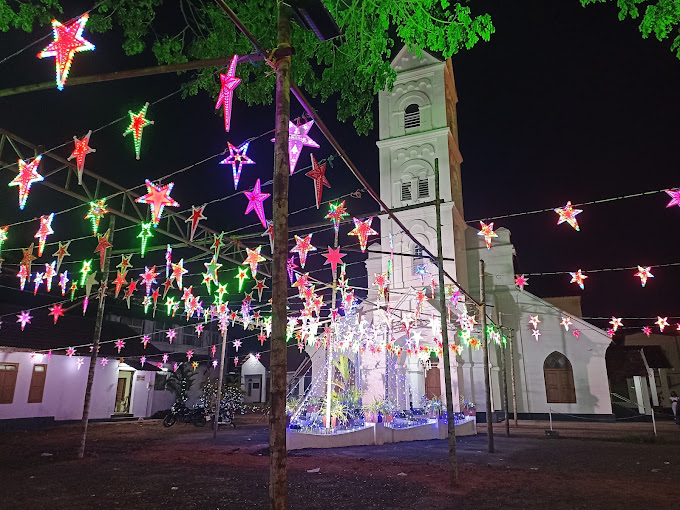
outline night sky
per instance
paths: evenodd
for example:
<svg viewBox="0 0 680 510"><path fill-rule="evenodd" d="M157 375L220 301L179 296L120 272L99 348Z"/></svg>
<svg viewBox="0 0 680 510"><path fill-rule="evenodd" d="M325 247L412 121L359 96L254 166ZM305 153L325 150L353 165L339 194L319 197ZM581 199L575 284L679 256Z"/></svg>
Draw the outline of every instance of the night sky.
<svg viewBox="0 0 680 510"><path fill-rule="evenodd" d="M636 193L680 186L677 169L680 63L669 50L669 43L642 39L635 21L618 22L615 5L595 5L585 9L575 0L536 7L536 2L483 2L497 29L491 40L452 58L460 102L458 108L466 220L477 220L514 213L560 207L570 200L575 204ZM128 123L127 113L178 90L185 77L165 75L152 77L49 90L0 99L0 127L48 149L120 118L124 119L92 135L91 144L98 152L87 156L86 167L125 186L133 186L183 168L253 136L264 135L251 143L249 154L258 164L244 168L238 191L251 188L258 177L264 183L272 177L273 145L267 132L273 129L273 106L250 107L235 99L231 133L224 133L223 119L214 112L214 99L204 93L183 100L179 94L150 107L148 117L156 123L144 130L141 161L135 161L131 137L121 136ZM495 227L509 227L517 253L517 273L565 272L559 275L530 276L528 290L540 296L582 295L584 316L650 317L680 314L675 294L680 267L652 268L655 277L643 289L631 270L589 274L590 269L667 264L677 261L676 229L680 208L667 209L666 193L585 206L579 217L580 233L565 224L557 226L554 212L495 219ZM183 210L235 192L229 167L219 165L220 156L175 177L173 195ZM98 46L95 52L76 54L72 77L155 65L152 54L125 57L116 33L96 34L86 31L86 38ZM356 136L351 125L337 122L333 103L314 102L323 118L372 185L379 187L377 128L367 136ZM0 187L0 225L23 220L78 204L38 184L34 185L25 211L18 211L16 188ZM48 43L44 41L2 64L2 88L46 81L54 78L54 59L37 60L34 55ZM240 194L206 209L208 227L240 234L261 232L254 214L242 216L248 201ZM306 210L290 216L291 227L322 220L327 208L315 211L312 181L300 173L292 178L290 211ZM53 241L88 235L89 226L83 209L55 217ZM344 195L361 187L338 157L326 173L333 187L324 191L324 201ZM21 253L11 250L31 244L38 221L12 228L3 255L9 267L18 262ZM30 34L14 32L0 35L0 60L49 32L44 26ZM357 216L379 209L364 192L362 199L347 198L348 211ZM137 229L116 233L115 248L138 250ZM73 261L89 257L96 244L92 239L72 244ZM569 282L568 272L581 268L589 275L584 292ZM313 152L319 160L334 152L316 128L309 133L322 146ZM333 241L331 229L313 235L320 252ZM164 263L162 250L143 259L134 257L135 266ZM324 258L311 254L306 270L320 269ZM232 268L225 268L234 300L237 286ZM341 231L341 244L355 243L346 225ZM304 110L292 99L292 117L300 116ZM0 182L9 182L15 173L2 169ZM309 165L309 149L304 150L298 167ZM73 148L70 143L56 152L66 158ZM5 276L1 284L16 286L16 278ZM2 290L3 299L14 299L16 291ZM330 269L313 275L328 282ZM345 261L358 262L362 256L350 253ZM82 11L66 11L64 20ZM264 211L271 217L270 199ZM365 287L365 277L353 281Z"/></svg>

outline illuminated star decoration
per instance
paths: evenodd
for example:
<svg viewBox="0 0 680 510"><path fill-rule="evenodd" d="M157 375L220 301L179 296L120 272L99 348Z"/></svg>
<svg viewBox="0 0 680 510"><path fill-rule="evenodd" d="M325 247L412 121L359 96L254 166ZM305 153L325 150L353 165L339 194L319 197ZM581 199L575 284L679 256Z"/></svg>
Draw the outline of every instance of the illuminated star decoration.
<svg viewBox="0 0 680 510"><path fill-rule="evenodd" d="M80 285L82 286L84 285L89 273L91 272L91 268L92 260L84 260L81 269L80 274L81 272L81 278Z"/></svg>
<svg viewBox="0 0 680 510"><path fill-rule="evenodd" d="M45 277L46 287L48 292L51 292L52 285L53 279L57 274L56 267L56 261L49 263L45 263L45 274L44 272Z"/></svg>
<svg viewBox="0 0 680 510"><path fill-rule="evenodd" d="M70 253L67 251L71 241L70 240L63 243L59 241L59 246L57 251L52 255L57 258L56 262L56 271L58 272L62 263L64 256L70 256Z"/></svg>
<svg viewBox="0 0 680 510"><path fill-rule="evenodd" d="M622 327L622 320L623 319L612 316L612 320L608 323L611 324L613 331L616 332L619 327Z"/></svg>
<svg viewBox="0 0 680 510"><path fill-rule="evenodd" d="M38 257L41 257L43 253L47 237L54 233L51 224L54 217L54 213L52 213L48 216L44 215L40 217L40 226L34 237L39 240L38 247Z"/></svg>
<svg viewBox="0 0 680 510"><path fill-rule="evenodd" d="M573 228L577 231L581 230L580 229L576 216L584 211L577 209L573 208L571 203L569 200L564 207L560 208L555 208L554 212L558 214L559 218L557 222L557 226L565 222L569 224Z"/></svg>
<svg viewBox="0 0 680 510"><path fill-rule="evenodd" d="M166 336L168 339L170 344L172 344L177 334L176 330L172 329L171 329L166 332Z"/></svg>
<svg viewBox="0 0 680 510"><path fill-rule="evenodd" d="M169 196L174 186L174 183L156 186L146 178L145 183L148 192L144 195L137 198L134 202L146 204L150 205L153 227L157 226L160 221L165 206L179 207L179 203L177 202Z"/></svg>
<svg viewBox="0 0 680 510"><path fill-rule="evenodd" d="M139 113L135 114L131 111L128 112L130 116L130 124L123 134L124 136L129 133L133 133L136 158L138 161L140 158L140 152L143 128L155 122L145 118L149 103L147 102Z"/></svg>
<svg viewBox="0 0 680 510"><path fill-rule="evenodd" d="M186 354L187 357L189 361L190 361L194 354L194 351L192 350L188 350Z"/></svg>
<svg viewBox="0 0 680 510"><path fill-rule="evenodd" d="M570 326L572 323L572 321L570 317L562 317L560 324L562 326L565 328L565 331L568 331Z"/></svg>
<svg viewBox="0 0 680 510"><path fill-rule="evenodd" d="M676 205L680 208L680 189L676 190L674 190L666 189L665 192L671 197L671 201L668 203L666 207L668 208L673 206Z"/></svg>
<svg viewBox="0 0 680 510"><path fill-rule="evenodd" d="M152 221L147 223L141 223L141 231L137 237L142 239L141 244L141 248L140 252L142 257L146 256L145 255L146 249L149 237L153 237L153 233L151 231L152 225Z"/></svg>
<svg viewBox="0 0 680 510"><path fill-rule="evenodd" d="M238 268L238 274L236 277L239 281L239 292L243 291L242 290L243 284L245 280L249 278L248 276L248 272L247 268Z"/></svg>
<svg viewBox="0 0 680 510"><path fill-rule="evenodd" d="M135 291L137 287L138 281L136 280L131 280L130 284L128 286L125 291L124 295L124 299L126 299L128 309L130 309L130 303L132 295Z"/></svg>
<svg viewBox="0 0 680 510"><path fill-rule="evenodd" d="M234 76L238 59L238 55L233 56L226 74L220 74L221 83L221 87L215 109L219 109L222 105L224 114L225 128L226 133L230 130L230 119L231 115L233 94L236 87L240 84L241 79Z"/></svg>
<svg viewBox="0 0 680 510"><path fill-rule="evenodd" d="M5 227L0 227L0 251L1 251L3 243L8 239L8 234L7 234L9 227L10 226L3 226Z"/></svg>
<svg viewBox="0 0 680 510"><path fill-rule="evenodd" d="M163 356L163 363L167 363L169 359L169 355L166 353L164 353Z"/></svg>
<svg viewBox="0 0 680 510"><path fill-rule="evenodd" d="M665 328L665 327L669 326L668 319L667 317L663 317L658 316L656 321L655 324L657 324L661 332L663 332Z"/></svg>
<svg viewBox="0 0 680 510"><path fill-rule="evenodd" d="M644 334L648 337L649 337L652 331L650 327L649 326L645 326L642 330Z"/></svg>
<svg viewBox="0 0 680 510"><path fill-rule="evenodd" d="M345 217L348 217L349 215L345 208L345 201L338 203L329 203L329 211L325 218L331 220L333 224L335 232L339 232L339 226Z"/></svg>
<svg viewBox="0 0 680 510"><path fill-rule="evenodd" d="M584 287L584 282L587 277L588 279L588 276L583 274L581 269L580 269L576 272L570 272L571 278L570 283L576 283L583 291Z"/></svg>
<svg viewBox="0 0 680 510"><path fill-rule="evenodd" d="M319 165L313 154L311 154L312 170L306 173L306 175L314 180L314 185L316 204L316 208L319 210L323 191L323 185L329 188L331 187L325 175L326 167L327 163L325 162Z"/></svg>
<svg viewBox="0 0 680 510"><path fill-rule="evenodd" d="M37 272L34 278L34 295L36 295L39 288L42 284L44 280L44 273L40 272Z"/></svg>
<svg viewBox="0 0 680 510"><path fill-rule="evenodd" d="M38 58L55 57L56 77L56 82L58 90L63 90L75 53L94 50L95 46L84 38L82 33L89 18L89 14L85 13L73 22L65 26L55 19L52 20L52 28L54 40L37 55Z"/></svg>
<svg viewBox="0 0 680 510"><path fill-rule="evenodd" d="M254 187L253 191L245 191L243 192L249 201L246 210L244 214L247 214L255 209L255 211L263 227L266 229L267 225L263 205L263 201L271 195L268 193L262 193L261 188L260 179L258 178Z"/></svg>
<svg viewBox="0 0 680 510"><path fill-rule="evenodd" d="M148 335L144 335L141 339L141 343L143 344L143 348L146 349L147 345L148 344L150 340L150 336Z"/></svg>
<svg viewBox="0 0 680 510"><path fill-rule="evenodd" d="M108 364L108 360L109 361L107 357L105 357L101 359L100 362L102 366L103 367L104 367Z"/></svg>
<svg viewBox="0 0 680 510"><path fill-rule="evenodd" d="M211 246L211 250L213 250L215 256L218 256L221 248L222 248L223 244L223 240L224 232L223 232L218 235L217 234L213 234L214 240L212 245Z"/></svg>
<svg viewBox="0 0 680 510"><path fill-rule="evenodd" d="M17 186L19 187L19 206L22 211L26 204L32 184L38 182L43 181L44 177L40 175L37 171L43 155L39 155L29 162L28 163L21 159L18 160L18 175L8 184L10 187Z"/></svg>
<svg viewBox="0 0 680 510"><path fill-rule="evenodd" d="M515 285L523 292L524 291L524 287L528 284L528 278L523 274L521 275L516 275L514 281Z"/></svg>
<svg viewBox="0 0 680 510"><path fill-rule="evenodd" d="M126 276L127 272L122 272L118 271L116 279L113 282L115 286L115 298L118 298L118 296L123 285L127 284Z"/></svg>
<svg viewBox="0 0 680 510"><path fill-rule="evenodd" d="M84 362L84 358L77 358L77 368L79 371Z"/></svg>
<svg viewBox="0 0 680 510"><path fill-rule="evenodd" d="M199 221L208 219L203 213L207 204L203 204L202 206L192 206L192 210L191 215L184 222L191 222L190 239L192 243Z"/></svg>
<svg viewBox="0 0 680 510"><path fill-rule="evenodd" d="M487 249L491 249L491 244L492 238L497 238L498 236L493 229L494 223L492 222L487 225L482 221L480 221L481 230L476 234L479 236L483 236L484 238Z"/></svg>
<svg viewBox="0 0 680 510"><path fill-rule="evenodd" d="M60 278L59 285L61 289L61 296L65 296L66 291L68 282L70 281L68 277L68 272L67 270L60 274Z"/></svg>
<svg viewBox="0 0 680 510"><path fill-rule="evenodd" d="M290 283L292 284L293 283L294 275L294 270L299 267L294 261L295 256L293 255L291 258L287 259L287 262L286 267Z"/></svg>
<svg viewBox="0 0 680 510"><path fill-rule="evenodd" d="M267 225L266 229L261 236L268 236L269 238L271 252L273 253L274 239L273 221L269 220L267 220Z"/></svg>
<svg viewBox="0 0 680 510"><path fill-rule="evenodd" d="M22 311L21 313L17 315L17 322L21 324L21 327L22 331L24 330L26 325L31 323L31 321L32 317L28 311Z"/></svg>
<svg viewBox="0 0 680 510"><path fill-rule="evenodd" d="M310 121L299 126L295 125L293 122L289 121L289 142L288 146L290 170L291 175L294 173L301 151L304 146L319 148L319 145L307 135L315 121L311 120Z"/></svg>
<svg viewBox="0 0 680 510"><path fill-rule="evenodd" d="M177 264L172 263L172 268L171 279L175 280L180 291L183 289L183 275L189 272L183 266L184 262L183 257Z"/></svg>
<svg viewBox="0 0 680 510"><path fill-rule="evenodd" d="M322 254L326 259L324 265L330 264L333 274L335 275L337 271L337 264L342 264L342 258L347 254L340 253L340 247L334 249L328 246L328 251Z"/></svg>
<svg viewBox="0 0 680 510"><path fill-rule="evenodd" d="M101 218L110 211L106 208L106 199L100 199L89 202L89 206L90 208L87 214L84 218L86 219L90 219L92 227L93 234L97 234Z"/></svg>
<svg viewBox="0 0 680 510"><path fill-rule="evenodd" d="M220 162L220 164L231 164L233 175L234 188L237 189L241 174L243 164L254 164L255 162L247 156L247 151L249 147L249 142L247 142L237 148L230 143L228 143L228 147L230 154L229 156Z"/></svg>
<svg viewBox="0 0 680 510"><path fill-rule="evenodd" d="M362 221L356 218L353 218L355 228L347 234L349 235L358 237L360 246L362 252L365 252L367 245L368 240L368 236L374 235L378 235L378 232L371 228L373 217L369 217L366 221Z"/></svg>
<svg viewBox="0 0 680 510"><path fill-rule="evenodd" d="M76 351L73 347L70 347L66 349L66 355L70 357L72 357L74 354L75 356Z"/></svg>
<svg viewBox="0 0 680 510"><path fill-rule="evenodd" d="M610 328L606 330L607 337L608 336L612 340L615 333L616 332L612 329Z"/></svg>
<svg viewBox="0 0 680 510"><path fill-rule="evenodd" d="M149 266L145 266L144 272L139 275L141 277L142 281L146 288L146 293L147 297L150 294L152 285L157 283L156 276L157 278L158 274L156 270L156 266L152 266L149 270Z"/></svg>
<svg viewBox="0 0 680 510"><path fill-rule="evenodd" d="M306 263L307 256L310 251L315 251L318 249L311 244L312 236L314 234L309 234L302 238L296 235L294 236L296 244L297 245L290 250L291 253L298 253L300 260L301 267L304 268Z"/></svg>
<svg viewBox="0 0 680 510"><path fill-rule="evenodd" d="M121 261L116 267L120 269L120 270L123 274L127 274L128 270L132 265L131 261L132 255L133 254L128 254L130 255L121 255Z"/></svg>
<svg viewBox="0 0 680 510"><path fill-rule="evenodd" d="M537 342L539 341L539 337L541 334L539 330L538 329L534 329L532 332L532 334Z"/></svg>
<svg viewBox="0 0 680 510"><path fill-rule="evenodd" d="M267 260L260 254L262 246L258 246L257 248L253 250L249 248L246 248L247 254L247 258L243 261L242 265L249 265L251 270L251 274L254 279L257 274L258 263Z"/></svg>
<svg viewBox="0 0 680 510"><path fill-rule="evenodd" d="M261 301L262 297L263 290L269 288L265 283L266 279L262 278L264 279L260 280L255 279L255 284L254 288L258 291L258 301Z"/></svg>
<svg viewBox="0 0 680 510"><path fill-rule="evenodd" d="M533 327L535 329L537 328L539 323L541 322L538 315L530 315L530 319L529 322Z"/></svg>
<svg viewBox="0 0 680 510"><path fill-rule="evenodd" d="M654 276L651 272L651 267L643 267L638 265L638 272L633 276L639 277L641 282L641 287L645 287L648 279L650 278L654 278Z"/></svg>
<svg viewBox="0 0 680 510"><path fill-rule="evenodd" d="M100 268L103 272L104 268L104 264L106 256L106 252L108 248L112 247L112 244L108 240L110 232L108 229L105 234L98 236L98 244L93 253L100 253Z"/></svg>
<svg viewBox="0 0 680 510"><path fill-rule="evenodd" d="M122 339L118 339L114 344L117 349L118 353L120 353L122 348L124 348L125 344L125 343Z"/></svg>
<svg viewBox="0 0 680 510"><path fill-rule="evenodd" d="M84 169L84 165L85 157L87 154L96 152L96 149L89 147L89 142L92 132L91 130L80 140L74 136L75 148L71 155L66 159L69 161L75 158L77 168L78 184L82 186L82 177Z"/></svg>

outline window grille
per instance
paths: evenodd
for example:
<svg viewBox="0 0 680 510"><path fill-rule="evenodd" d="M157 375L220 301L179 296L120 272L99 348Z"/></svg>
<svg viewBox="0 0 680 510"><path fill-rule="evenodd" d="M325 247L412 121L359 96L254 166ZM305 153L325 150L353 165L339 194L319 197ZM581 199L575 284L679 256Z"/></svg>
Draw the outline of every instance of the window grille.
<svg viewBox="0 0 680 510"><path fill-rule="evenodd" d="M413 200L412 199L411 182L406 182L402 183L401 190L401 202Z"/></svg>
<svg viewBox="0 0 680 510"><path fill-rule="evenodd" d="M415 104L411 104L405 109L404 118L404 126L406 129L420 127L420 113L419 106Z"/></svg>
<svg viewBox="0 0 680 510"><path fill-rule="evenodd" d="M425 198L429 197L430 194L429 189L429 181L426 177L425 179L419 179L418 182L418 198Z"/></svg>

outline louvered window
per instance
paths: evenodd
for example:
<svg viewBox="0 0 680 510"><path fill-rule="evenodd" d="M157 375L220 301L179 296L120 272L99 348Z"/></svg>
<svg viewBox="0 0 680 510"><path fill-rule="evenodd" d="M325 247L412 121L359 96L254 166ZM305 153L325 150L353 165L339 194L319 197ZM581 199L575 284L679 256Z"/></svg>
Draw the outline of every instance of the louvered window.
<svg viewBox="0 0 680 510"><path fill-rule="evenodd" d="M420 127L420 112L418 104L411 104L405 109L404 118L404 126L406 129Z"/></svg>
<svg viewBox="0 0 680 510"><path fill-rule="evenodd" d="M412 195L411 182L404 182L401 186L401 201L403 202L412 200Z"/></svg>
<svg viewBox="0 0 680 510"><path fill-rule="evenodd" d="M430 194L429 189L429 180L426 178L422 178L418 180L418 198L425 198L429 197Z"/></svg>

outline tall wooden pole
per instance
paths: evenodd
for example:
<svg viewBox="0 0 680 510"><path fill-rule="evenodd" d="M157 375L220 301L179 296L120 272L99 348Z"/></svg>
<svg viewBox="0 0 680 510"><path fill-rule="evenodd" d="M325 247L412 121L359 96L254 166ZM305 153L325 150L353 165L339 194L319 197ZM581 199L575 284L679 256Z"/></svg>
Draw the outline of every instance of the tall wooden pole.
<svg viewBox="0 0 680 510"><path fill-rule="evenodd" d="M99 300L93 336L93 342L83 407L81 423L81 437L77 455L78 459L84 457L86 443L92 388L94 377L103 321L106 295L106 287L108 282L111 254L111 248L107 248L104 264L102 271L102 286L99 293ZM109 241L112 245L115 229L115 215L110 215L109 224Z"/></svg>
<svg viewBox="0 0 680 510"><path fill-rule="evenodd" d="M438 159L435 159L435 166L434 168L435 176L436 217L437 239L438 268L439 288L439 298L442 342L446 400L448 431L449 459L450 469L450 482L452 486L458 485L458 471L454 415L452 386L448 332L448 327L446 313L446 303L444 277L441 212L441 205L439 171Z"/></svg>
<svg viewBox="0 0 680 510"><path fill-rule="evenodd" d="M493 425L492 417L489 358L488 340L486 328L487 327L486 306L485 279L485 264L483 260L479 260L479 267L480 291L480 308L482 335L482 342L484 369L485 395L486 397L486 416L488 440L488 449L489 453L494 453L494 448Z"/></svg>
<svg viewBox="0 0 680 510"><path fill-rule="evenodd" d="M221 355L219 375L218 388L216 398L214 421L214 438L217 438L218 425L219 419L219 415L221 399L221 394L223 382L224 369L226 356L226 348L227 330L225 326L223 329L222 338Z"/></svg>
<svg viewBox="0 0 680 510"><path fill-rule="evenodd" d="M514 330L511 330L511 333L509 337L510 366L513 408L514 424L516 428L518 425L518 415L516 393L515 365L514 360Z"/></svg>
<svg viewBox="0 0 680 510"><path fill-rule="evenodd" d="M509 413L508 390L507 380L506 355L505 349L501 347L501 355L500 359L502 379L502 385L503 403L505 414L505 424L506 436L510 437ZM499 310L498 315L498 327L502 338L503 334L502 321L502 314Z"/></svg>
<svg viewBox="0 0 680 510"><path fill-rule="evenodd" d="M289 175L290 169L288 148L289 142L290 94L290 75L291 59L289 55L276 60L276 102L273 195L273 220L274 244L272 270L272 327L270 365L270 396L271 400L270 427L270 466L269 497L271 510L286 510L287 486L286 415L285 411L287 382L287 364L286 341L287 315L286 309L288 288L286 265L288 252L288 229ZM278 50L290 48L291 29L289 9L282 0L278 0Z"/></svg>

